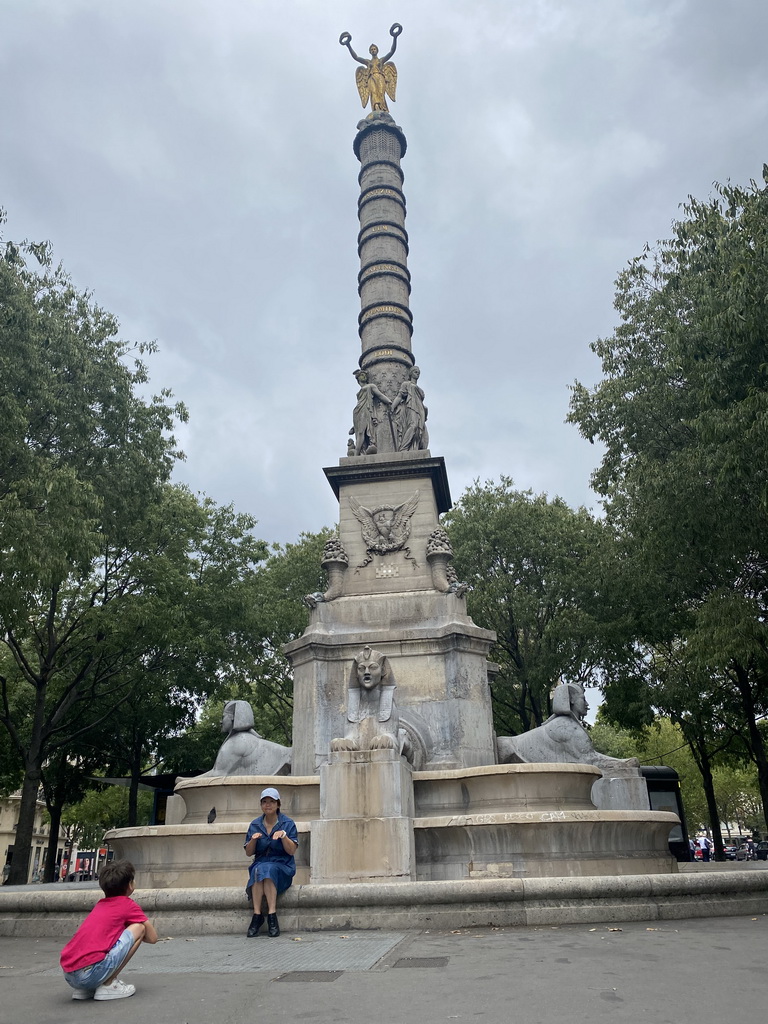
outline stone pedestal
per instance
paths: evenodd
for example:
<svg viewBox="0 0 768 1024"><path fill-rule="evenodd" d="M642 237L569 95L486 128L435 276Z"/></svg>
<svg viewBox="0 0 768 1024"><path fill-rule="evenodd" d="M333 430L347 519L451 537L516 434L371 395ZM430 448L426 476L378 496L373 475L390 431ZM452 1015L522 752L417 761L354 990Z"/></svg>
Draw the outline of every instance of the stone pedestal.
<svg viewBox="0 0 768 1024"><path fill-rule="evenodd" d="M316 607L306 634L286 647L294 670L293 755L294 772L309 776L328 760L331 739L345 733L344 711L351 663L362 647L367 644L388 656L396 666L398 712L414 753L415 770L468 767L495 763L495 748L488 681L487 657L492 635L474 625L461 598L432 591L394 595L371 594L367 599L347 597Z"/></svg>
<svg viewBox="0 0 768 1024"><path fill-rule="evenodd" d="M284 648L294 670L293 772L308 776L327 762L331 739L344 733L343 713L351 662L366 643L392 660L396 672L398 708L416 770L465 767L496 763L496 754L488 679L488 653L496 635L477 626L467 614L465 598L436 589L427 556L428 541L439 525L439 515L451 506L444 461L425 452L402 453L342 459L340 465L325 471L340 501L339 538L349 558L342 597L316 604L305 633ZM369 550L355 509L358 505L370 510L399 507L415 498L407 539L399 548L381 553Z"/></svg>
<svg viewBox="0 0 768 1024"><path fill-rule="evenodd" d="M413 819L413 789L411 769L394 750L375 750L334 752L330 763L323 766L320 771L321 819L312 822L311 883L413 881L416 877Z"/></svg>
<svg viewBox="0 0 768 1024"><path fill-rule="evenodd" d="M597 808L605 810L634 810L645 811L650 809L647 783L638 768L630 767L617 767L603 770L602 777L594 783L592 790L592 800Z"/></svg>

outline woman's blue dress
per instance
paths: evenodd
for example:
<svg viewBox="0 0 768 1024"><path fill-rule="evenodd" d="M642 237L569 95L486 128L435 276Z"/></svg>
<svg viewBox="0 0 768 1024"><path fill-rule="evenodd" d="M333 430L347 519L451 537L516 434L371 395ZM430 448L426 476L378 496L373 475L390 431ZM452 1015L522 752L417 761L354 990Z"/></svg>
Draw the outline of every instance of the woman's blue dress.
<svg viewBox="0 0 768 1024"><path fill-rule="evenodd" d="M286 890L291 884L296 869L294 855L286 852L283 847L281 839L272 839L266 837L276 831L284 830L289 838L298 845L298 835L295 821L278 811L277 820L271 830L266 827L263 814L252 821L247 831L244 847L248 843L255 832L262 832L262 837L257 840L254 859L249 872L248 889L258 882L268 879L275 884L278 894Z"/></svg>

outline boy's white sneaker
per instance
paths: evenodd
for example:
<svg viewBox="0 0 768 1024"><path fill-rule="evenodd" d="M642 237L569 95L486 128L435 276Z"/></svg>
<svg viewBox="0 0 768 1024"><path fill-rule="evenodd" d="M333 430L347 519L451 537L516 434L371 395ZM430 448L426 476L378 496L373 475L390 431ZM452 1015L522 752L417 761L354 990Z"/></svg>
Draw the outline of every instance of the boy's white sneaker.
<svg viewBox="0 0 768 1024"><path fill-rule="evenodd" d="M131 984L127 984L116 978L111 984L98 986L94 994L94 999L98 1001L110 1000L126 998L132 996L135 992L135 986Z"/></svg>
<svg viewBox="0 0 768 1024"><path fill-rule="evenodd" d="M94 996L95 990L91 989L76 989L73 991L72 998L74 1000L87 1000L95 997Z"/></svg>

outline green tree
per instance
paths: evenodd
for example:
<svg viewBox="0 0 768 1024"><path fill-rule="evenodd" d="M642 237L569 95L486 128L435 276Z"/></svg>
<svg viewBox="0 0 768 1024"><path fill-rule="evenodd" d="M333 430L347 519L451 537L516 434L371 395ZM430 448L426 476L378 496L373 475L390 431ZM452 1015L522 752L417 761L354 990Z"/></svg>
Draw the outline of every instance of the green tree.
<svg viewBox="0 0 768 1024"><path fill-rule="evenodd" d="M639 756L638 751L642 744L642 732L638 733L621 727L606 720L602 706L598 711L595 722L588 727L591 740L596 750L611 757L623 759Z"/></svg>
<svg viewBox="0 0 768 1024"><path fill-rule="evenodd" d="M182 731L167 733L159 738L158 745L164 771L179 775L208 770L213 766L218 751L223 741L221 726L224 703L229 699L247 699L247 697L227 696L226 698L214 697L207 699L196 712L196 720Z"/></svg>
<svg viewBox="0 0 768 1024"><path fill-rule="evenodd" d="M246 634L251 657L245 672L224 673L216 693L199 708L195 723L180 733L166 734L158 743L165 770L181 772L211 766L222 741L220 728L223 706L227 700L242 699L248 701L254 709L256 729L268 739L290 745L293 701L293 680L291 670L282 651L285 644L302 634L308 623L309 612L303 601L304 595L326 588L321 563L324 544L334 533L327 528L317 533L302 533L296 544L274 545L264 563L260 566L255 580L250 622Z"/></svg>
<svg viewBox="0 0 768 1024"><path fill-rule="evenodd" d="M66 805L77 801L83 797L89 785L88 778L99 770L102 760L98 753L84 749L76 740L65 749L60 748L47 758L42 775L42 787L50 828L42 875L43 882L51 882L55 880L60 829L64 826L64 814ZM78 838L65 829L66 838L73 840Z"/></svg>
<svg viewBox="0 0 768 1024"><path fill-rule="evenodd" d="M5 730L0 729L0 797L5 796L19 788L23 777L22 764L17 751L11 742L10 737Z"/></svg>
<svg viewBox="0 0 768 1024"><path fill-rule="evenodd" d="M651 725L643 728L636 753L642 764L655 765L665 765L675 770L679 776L682 799L689 831L693 833L701 830L710 820L709 808L699 767L681 727L669 718L660 716Z"/></svg>
<svg viewBox="0 0 768 1024"><path fill-rule="evenodd" d="M283 653L284 645L301 635L308 625L309 613L303 601L304 595L325 589L325 574L321 564L324 543L334 534L331 529L326 528L317 533L302 533L296 544L274 545L260 573L254 610L256 633L260 640L260 652L246 691L238 693L253 704L258 731L275 742L290 744L292 735L293 683L292 671Z"/></svg>
<svg viewBox="0 0 768 1024"><path fill-rule="evenodd" d="M593 390L575 384L570 416L588 439L601 441L606 451L592 482L605 499L606 514L622 545L634 594L645 591L636 616L636 635L650 651L665 646L684 658L690 679L716 681L717 700L706 702L728 730L741 736L755 765L764 807L768 814L768 752L759 723L768 711L768 535L765 525L768 508L768 373L765 308L768 285L768 190L753 183L747 188L719 185L711 201L689 200L669 239L633 260L618 278L615 302L622 321L612 336L591 346L602 360L603 379ZM687 702L677 705L681 726L699 713L701 702L689 685Z"/></svg>
<svg viewBox="0 0 768 1024"><path fill-rule="evenodd" d="M453 546L457 574L473 587L468 596L468 609L477 623L496 632L498 639L490 655L501 667L492 687L496 731L515 734L541 724L551 711L550 692L561 677L587 684L599 678L601 629L597 614L596 599L610 537L586 509L573 510L561 499L515 490L511 479L503 477L500 483L473 484L444 519Z"/></svg>
<svg viewBox="0 0 768 1024"><path fill-rule="evenodd" d="M736 826L734 835L729 832L728 838L761 831L763 817L756 772L752 765L746 768L735 765L725 765L715 769L715 786L717 797L717 803L721 821L729 826Z"/></svg>
<svg viewBox="0 0 768 1024"><path fill-rule="evenodd" d="M116 321L75 288L61 268L51 268L45 247L6 243L0 258L0 717L23 768L21 806L9 883L26 880L36 800L46 759L83 731L97 728L131 693L123 671L142 657L142 637L158 607L157 552L145 542L147 523L167 501L167 480L178 455L170 430L184 409L170 404L168 392L146 401L138 393L148 378L139 351L118 339ZM39 271L28 266L30 256L41 262ZM85 712L98 708L99 718Z"/></svg>
<svg viewBox="0 0 768 1024"><path fill-rule="evenodd" d="M606 720L605 709L600 708L596 721L590 728L590 736L597 750L615 757L637 756L643 765L665 765L676 771L680 781L680 789L689 833L696 833L709 821L708 809L699 769L681 729L668 718L660 717L636 730L625 729Z"/></svg>
<svg viewBox="0 0 768 1024"><path fill-rule="evenodd" d="M236 513L231 506L218 507L209 499L199 501L183 488L169 488L174 515L162 520L162 531L168 530L168 543L160 537L155 550L163 550L167 558L157 573L164 583L151 626L143 633L141 658L127 665L122 675L132 697L95 732L89 734L92 747L102 751L102 763L111 774L129 776L128 825L135 825L141 777L163 764L162 738L177 734L194 722L200 701L228 686L242 685L252 674L261 656L255 612L259 591L260 563L266 556L267 546L253 536L254 521L251 516Z"/></svg>
<svg viewBox="0 0 768 1024"><path fill-rule="evenodd" d="M105 833L108 829L129 826L129 795L127 789L121 786L96 783L95 787L87 790L81 800L66 807L62 815L62 824L65 828L69 845L76 842L81 849L91 849L101 845ZM149 824L153 798L152 793L143 790L139 797L138 818L136 824Z"/></svg>

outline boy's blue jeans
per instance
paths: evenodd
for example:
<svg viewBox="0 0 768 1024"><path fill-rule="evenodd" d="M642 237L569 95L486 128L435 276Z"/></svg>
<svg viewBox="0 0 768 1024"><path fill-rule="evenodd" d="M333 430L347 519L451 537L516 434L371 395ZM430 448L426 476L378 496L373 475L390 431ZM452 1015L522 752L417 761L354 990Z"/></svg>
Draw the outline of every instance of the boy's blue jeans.
<svg viewBox="0 0 768 1024"><path fill-rule="evenodd" d="M67 982L73 989L86 990L94 990L112 976L123 964L130 952L136 940L130 929L126 928L102 961L72 972L64 972L64 976Z"/></svg>

